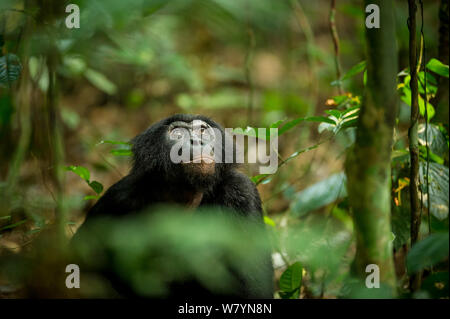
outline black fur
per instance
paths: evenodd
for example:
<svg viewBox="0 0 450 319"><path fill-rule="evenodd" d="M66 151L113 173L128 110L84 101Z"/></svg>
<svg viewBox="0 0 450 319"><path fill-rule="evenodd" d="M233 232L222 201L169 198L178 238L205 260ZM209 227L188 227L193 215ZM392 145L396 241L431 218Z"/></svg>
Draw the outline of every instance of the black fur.
<svg viewBox="0 0 450 319"><path fill-rule="evenodd" d="M163 120L153 125L132 140L134 157L132 170L128 175L109 188L88 213L86 223L95 216L123 216L139 212L156 204L174 203L184 205L190 196L197 192L204 193L199 206L215 206L228 208L238 213L238 215L247 217L263 225L261 202L257 189L248 177L237 171L235 164L216 163L214 174L203 176L192 174L181 166L184 164L173 164L169 157L169 147L171 142L167 137L168 126L175 121L190 122L195 119L204 121L214 128L220 129L225 137L223 129L216 123L207 117L195 115L178 114ZM243 294L237 292L236 296L243 297L272 298L273 294L272 276L273 270L269 253L262 267L267 269L267 277L258 279L265 282L261 286L268 287L251 292L247 291Z"/></svg>

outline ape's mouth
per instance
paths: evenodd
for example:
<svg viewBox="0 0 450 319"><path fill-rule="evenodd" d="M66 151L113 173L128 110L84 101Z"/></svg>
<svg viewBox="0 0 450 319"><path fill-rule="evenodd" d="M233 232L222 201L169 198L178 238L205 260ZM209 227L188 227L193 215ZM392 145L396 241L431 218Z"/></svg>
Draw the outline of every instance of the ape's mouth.
<svg viewBox="0 0 450 319"><path fill-rule="evenodd" d="M183 163L186 164L213 164L215 163L215 159L214 156L203 154L202 154L194 157L191 161L185 162Z"/></svg>
<svg viewBox="0 0 450 319"><path fill-rule="evenodd" d="M209 155L199 155L194 157L191 161L187 162L183 162L184 166L185 170L186 168L190 175L191 174L203 176L210 175L214 174L215 170L215 160L213 156Z"/></svg>

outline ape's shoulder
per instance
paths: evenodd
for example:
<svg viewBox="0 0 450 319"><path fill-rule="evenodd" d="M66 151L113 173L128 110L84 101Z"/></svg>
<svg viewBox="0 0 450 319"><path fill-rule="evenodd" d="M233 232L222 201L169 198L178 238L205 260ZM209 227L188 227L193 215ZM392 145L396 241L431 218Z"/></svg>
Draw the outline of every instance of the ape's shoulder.
<svg viewBox="0 0 450 319"><path fill-rule="evenodd" d="M142 189L146 189L141 185L141 182L133 175L127 175L110 187L105 193L90 210L88 214L88 217L104 215L117 216L124 215L133 211L139 210L141 204L139 199L138 192Z"/></svg>
<svg viewBox="0 0 450 319"><path fill-rule="evenodd" d="M221 181L214 191L222 205L233 209L246 215L253 215L262 216L261 200L257 189L254 183L244 174L236 170L231 170L224 175Z"/></svg>

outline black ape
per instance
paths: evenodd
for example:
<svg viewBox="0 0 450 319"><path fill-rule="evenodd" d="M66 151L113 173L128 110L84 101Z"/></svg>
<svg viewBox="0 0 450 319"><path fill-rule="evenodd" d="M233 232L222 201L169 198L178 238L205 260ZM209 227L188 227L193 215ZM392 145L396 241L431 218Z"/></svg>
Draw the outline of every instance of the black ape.
<svg viewBox="0 0 450 319"><path fill-rule="evenodd" d="M206 117L182 114L178 114L156 123L132 140L134 159L133 168L129 174L111 187L104 194L88 213L85 224L89 224L90 220L99 216L128 216L133 213L137 213L154 205L172 203L193 208L207 206L216 206L231 209L239 215L263 225L261 202L257 189L250 179L236 170L236 164L230 163L224 163L224 154L218 155L218 146L224 146L225 135L223 130L218 124ZM235 293L240 297L272 298L273 294L272 276L273 271L269 252L266 259L261 266L266 270L264 278L257 279L260 283L260 289L251 289L243 293ZM181 150L188 150L188 158L184 158L180 163L174 163L173 158L179 155ZM214 130L219 130L221 136L214 135ZM182 148L177 152L176 145ZM86 226L82 225L81 230Z"/></svg>

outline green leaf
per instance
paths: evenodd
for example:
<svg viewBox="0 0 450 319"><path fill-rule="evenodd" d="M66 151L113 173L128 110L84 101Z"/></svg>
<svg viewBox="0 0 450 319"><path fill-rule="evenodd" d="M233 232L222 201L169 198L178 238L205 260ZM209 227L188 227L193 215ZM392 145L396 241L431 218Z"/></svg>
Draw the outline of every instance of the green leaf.
<svg viewBox="0 0 450 319"><path fill-rule="evenodd" d="M302 216L309 212L329 204L343 197L347 196L346 185L346 179L345 174L342 172L333 175L307 188L296 194L294 199L291 204L291 210L294 216Z"/></svg>
<svg viewBox="0 0 450 319"><path fill-rule="evenodd" d="M269 175L267 174L258 174L260 175L256 175L252 177L251 178L252 182L256 184L257 185L259 184L261 180L267 176Z"/></svg>
<svg viewBox="0 0 450 319"><path fill-rule="evenodd" d="M394 243L394 248L398 249L409 242L408 241L410 238L410 221L411 217L409 206L403 203L399 206L393 205L392 209L391 218L391 223L392 231L395 235ZM404 194L402 191L402 198Z"/></svg>
<svg viewBox="0 0 450 319"><path fill-rule="evenodd" d="M279 284L281 292L286 293L282 296L287 298L285 299L298 299L301 285L302 283L302 274L303 268L300 262L296 262L287 268L283 273L280 278Z"/></svg>
<svg viewBox="0 0 450 319"><path fill-rule="evenodd" d="M361 61L361 62L355 65L343 76L338 80L331 83L331 85L335 86L342 82L343 81L348 79L362 72L366 69L366 61Z"/></svg>
<svg viewBox="0 0 450 319"><path fill-rule="evenodd" d="M341 125L340 128L341 129L343 129L352 127L356 127L358 122L358 116L346 119L343 120Z"/></svg>
<svg viewBox="0 0 450 319"><path fill-rule="evenodd" d="M87 79L95 86L102 91L110 95L112 95L116 93L117 89L116 85L108 79L102 74L92 69L87 69L84 74Z"/></svg>
<svg viewBox="0 0 450 319"><path fill-rule="evenodd" d="M264 223L270 226L275 227L276 225L274 221L270 218L268 216L264 216Z"/></svg>
<svg viewBox="0 0 450 319"><path fill-rule="evenodd" d="M321 116L314 116L310 117L306 117L307 121L314 122L318 122L322 123L323 122L332 124L336 123L333 120L327 117Z"/></svg>
<svg viewBox="0 0 450 319"><path fill-rule="evenodd" d="M325 114L326 113L329 115L331 115L339 119L341 116L341 111L340 111L336 109L328 109L330 110L325 110Z"/></svg>
<svg viewBox="0 0 450 319"><path fill-rule="evenodd" d="M406 104L410 106L411 106L411 91L409 87L410 86L404 86L402 90L403 94L401 96L401 100ZM419 95L418 98L418 102L420 114L424 117L425 115L425 102L421 95ZM431 103L427 102L427 106L428 118L429 121L435 115L435 111L433 106Z"/></svg>
<svg viewBox="0 0 450 319"><path fill-rule="evenodd" d="M433 216L440 220L443 220L447 218L449 214L449 168L441 164L430 162L429 165L429 181L431 209L430 211ZM419 178L422 190L426 195L426 181L424 177L426 176L426 162L421 161L419 164ZM427 208L428 202L424 197L424 204Z"/></svg>
<svg viewBox="0 0 450 319"><path fill-rule="evenodd" d="M97 194L100 194L103 190L103 185L100 183L96 181L93 181L88 184Z"/></svg>
<svg viewBox="0 0 450 319"><path fill-rule="evenodd" d="M73 172L89 183L90 177L90 173L88 169L82 166L68 166L64 168L68 171L69 171Z"/></svg>
<svg viewBox="0 0 450 319"><path fill-rule="evenodd" d="M427 63L426 67L431 71L440 75L441 76L449 78L449 66L444 64L438 60L434 58Z"/></svg>
<svg viewBox="0 0 450 319"><path fill-rule="evenodd" d="M111 150L110 153L117 156L132 156L133 154L131 149L114 149L116 150Z"/></svg>
<svg viewBox="0 0 450 319"><path fill-rule="evenodd" d="M444 155L448 153L449 149L448 147L446 138L438 126L430 123L428 125L428 139L427 137L429 147L432 152L440 157L444 157ZM418 130L418 136L420 145L426 146L425 124L420 124Z"/></svg>
<svg viewBox="0 0 450 319"><path fill-rule="evenodd" d="M275 122L270 125L269 128L277 128L285 121L283 120L279 120Z"/></svg>
<svg viewBox="0 0 450 319"><path fill-rule="evenodd" d="M288 131L299 124L300 123L306 120L304 119L306 118L297 118L299 119L295 119L288 122L281 127L278 132L278 136L280 136Z"/></svg>
<svg viewBox="0 0 450 319"><path fill-rule="evenodd" d="M366 61L361 61L361 62L352 67L341 79L342 81L354 76L359 73L364 71L366 68Z"/></svg>
<svg viewBox="0 0 450 319"><path fill-rule="evenodd" d="M441 261L449 257L449 232L445 233L435 233L430 235L421 241L415 244L410 251L407 257L407 265L408 273L415 273L427 267L432 266Z"/></svg>
<svg viewBox="0 0 450 319"><path fill-rule="evenodd" d="M428 72L426 76L427 82L426 84L427 88L427 95L432 95L437 93L437 87L438 83L436 79ZM424 89L425 84L425 80L424 71L422 71L418 73L418 83L419 93L421 94L425 94L425 87Z"/></svg>
<svg viewBox="0 0 450 319"><path fill-rule="evenodd" d="M434 162L440 164L444 164L444 159L435 154L429 149L427 154L427 149L425 146L421 145L419 145L419 155L421 160L425 162L427 161L427 156L428 156L430 162Z"/></svg>
<svg viewBox="0 0 450 319"><path fill-rule="evenodd" d="M326 117L320 116L313 116L311 117L304 117L295 119L288 122L279 129L278 134L278 136L280 136L304 121L315 122L324 122L334 124L334 121Z"/></svg>

